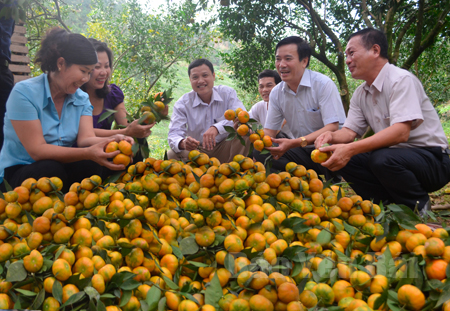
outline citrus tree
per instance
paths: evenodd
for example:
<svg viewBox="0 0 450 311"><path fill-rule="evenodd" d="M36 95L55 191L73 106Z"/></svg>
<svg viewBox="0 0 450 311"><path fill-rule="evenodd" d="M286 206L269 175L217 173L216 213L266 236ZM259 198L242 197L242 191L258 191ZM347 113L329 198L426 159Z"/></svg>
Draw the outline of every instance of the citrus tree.
<svg viewBox="0 0 450 311"><path fill-rule="evenodd" d="M327 66L334 74L339 84L343 105L348 110L350 95L346 74L345 53L346 40L351 33L366 27L376 27L386 32L389 45L389 61L405 69L410 69L422 53L434 45L436 41L447 40L450 23L450 1L401 0L380 2L371 0L355 1L326 0L322 1L288 0L284 1L268 0L261 1L251 0L224 0L217 3L219 25L225 36L240 42L240 46L224 60L234 68L234 76L245 85L251 85L249 81L254 81L258 72L273 65L275 43L284 37L295 34L306 38L312 48L312 56Z"/></svg>
<svg viewBox="0 0 450 311"><path fill-rule="evenodd" d="M214 40L214 33L207 30L203 25L192 18L197 10L197 6L188 1L184 3L172 4L155 12L146 12L137 0L129 1L119 6L100 0L95 0L86 35L108 43L114 54L112 82L120 86L127 95L127 102L138 103L147 97L152 91L157 92L162 78L172 86L176 83L176 70L173 65L181 61L191 62L195 58L207 57L212 50L211 46Z"/></svg>

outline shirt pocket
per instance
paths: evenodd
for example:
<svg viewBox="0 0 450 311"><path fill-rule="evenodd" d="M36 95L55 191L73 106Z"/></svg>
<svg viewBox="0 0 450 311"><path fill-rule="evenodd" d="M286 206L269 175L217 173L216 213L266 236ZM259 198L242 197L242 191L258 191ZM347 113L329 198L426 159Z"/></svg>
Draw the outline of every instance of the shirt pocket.
<svg viewBox="0 0 450 311"><path fill-rule="evenodd" d="M321 128L324 126L322 118L320 108L319 110L307 109L306 112L306 119L307 119L309 124L316 130Z"/></svg>

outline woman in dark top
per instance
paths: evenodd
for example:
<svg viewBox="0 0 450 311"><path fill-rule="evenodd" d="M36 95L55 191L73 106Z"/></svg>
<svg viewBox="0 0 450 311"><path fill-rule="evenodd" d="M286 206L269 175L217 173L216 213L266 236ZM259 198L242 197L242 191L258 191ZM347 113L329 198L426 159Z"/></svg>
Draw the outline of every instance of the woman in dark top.
<svg viewBox="0 0 450 311"><path fill-rule="evenodd" d="M121 89L116 84L109 84L109 79L111 75L112 58L113 58L111 49L108 48L107 44L91 38L90 40L97 52L98 62L95 66L89 81L80 88L88 94L91 103L94 108L93 111L94 131L97 137L107 137L116 134L122 134L137 138L144 138L148 137L154 124L146 125L139 125L138 120L128 123L126 117L126 111L124 103L124 95ZM103 113L107 112L107 108L118 111L114 114L114 118L117 124L127 127L122 129L111 130L112 123L108 118L99 122L99 119Z"/></svg>

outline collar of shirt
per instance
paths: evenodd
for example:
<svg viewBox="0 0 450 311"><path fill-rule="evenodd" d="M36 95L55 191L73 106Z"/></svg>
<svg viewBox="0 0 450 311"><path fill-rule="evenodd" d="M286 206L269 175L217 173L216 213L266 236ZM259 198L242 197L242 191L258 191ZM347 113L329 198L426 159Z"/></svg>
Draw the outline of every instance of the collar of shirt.
<svg viewBox="0 0 450 311"><path fill-rule="evenodd" d="M222 98L217 91L213 88L212 91L211 101L210 104L211 104L216 101L217 102L223 102L223 100ZM200 105L209 105L205 103L204 103L200 97L199 96L197 92L195 92L195 96L194 100L193 105L194 108Z"/></svg>
<svg viewBox="0 0 450 311"><path fill-rule="evenodd" d="M381 93L383 88L383 86L385 79L386 79L390 64L388 63L386 63L380 71L371 86L370 85L369 87L365 81L364 88L365 90L370 92L372 95L373 91L373 87L374 88L379 92Z"/></svg>
<svg viewBox="0 0 450 311"><path fill-rule="evenodd" d="M296 94L300 93L300 89L302 86L311 88L311 74L309 69L305 69L301 80L297 88ZM286 92L290 92L294 94L294 93L284 81L283 84L283 91Z"/></svg>
<svg viewBox="0 0 450 311"><path fill-rule="evenodd" d="M67 94L67 96L65 99L65 104L72 104L75 106L80 106L85 104L82 100L76 100L78 99L82 99L83 95L78 92L79 88L74 94ZM48 75L44 72L44 91L48 100L44 103L43 108L46 108L49 103L53 101L48 79Z"/></svg>

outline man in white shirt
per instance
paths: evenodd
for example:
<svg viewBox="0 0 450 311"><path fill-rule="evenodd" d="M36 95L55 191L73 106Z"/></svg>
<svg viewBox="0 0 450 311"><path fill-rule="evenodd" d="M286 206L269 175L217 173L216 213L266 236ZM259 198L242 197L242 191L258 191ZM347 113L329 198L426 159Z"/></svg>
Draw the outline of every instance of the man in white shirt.
<svg viewBox="0 0 450 311"><path fill-rule="evenodd" d="M188 68L188 73L193 91L185 94L175 103L169 127L169 131L168 140L171 150L168 151L168 159L174 159L188 161L188 155L190 151L199 148L211 157L216 157L222 163L231 161L236 154L248 155L249 145L243 146L237 139L229 141L224 140L228 134L223 126L233 126L233 122L225 119L224 112L229 109L235 110L238 108L245 110L244 106L238 98L235 90L229 87L221 85L214 87L215 75L213 65L208 59L197 59L190 64Z"/></svg>
<svg viewBox="0 0 450 311"><path fill-rule="evenodd" d="M325 131L336 131L345 120L345 114L339 93L336 86L332 80L324 75L307 69L311 55L311 48L308 43L298 36L291 36L280 41L276 47L276 68L283 81L274 88L270 95L270 103L264 130L266 134L275 138L285 119L294 139L272 139L279 146L267 148L271 153L274 159L272 167L276 170L285 170L285 165L289 162L295 162L304 166L308 169L313 169L319 174L324 174L327 180L334 176L320 165L312 161L310 155L314 148L313 144L316 138ZM255 153L255 158L264 163L264 156Z"/></svg>
<svg viewBox="0 0 450 311"><path fill-rule="evenodd" d="M365 81L353 94L347 119L342 129L334 132L326 132L317 138L315 145L319 147L326 143L334 145L320 149L324 151L333 151L332 157L321 165L331 170L340 173L355 191L365 199L373 199L375 203L384 202L403 204L413 208L418 203L419 210L423 213L429 206L429 192L435 191L446 185L450 179L450 160L447 140L438 116L426 94L420 81L410 72L388 63L388 44L385 34L372 28L367 28L351 35L346 48L346 62L353 78ZM373 136L357 141L354 139L362 136L368 125L376 132Z"/></svg>
<svg viewBox="0 0 450 311"><path fill-rule="evenodd" d="M253 105L249 112L250 117L256 120L264 128L268 110L269 106L269 96L272 90L275 86L281 82L281 79L278 73L274 70L266 69L261 72L258 76L258 90L260 95L263 100ZM293 138L292 134L288 126L284 123L284 124L281 130L277 135L277 137L289 138Z"/></svg>

